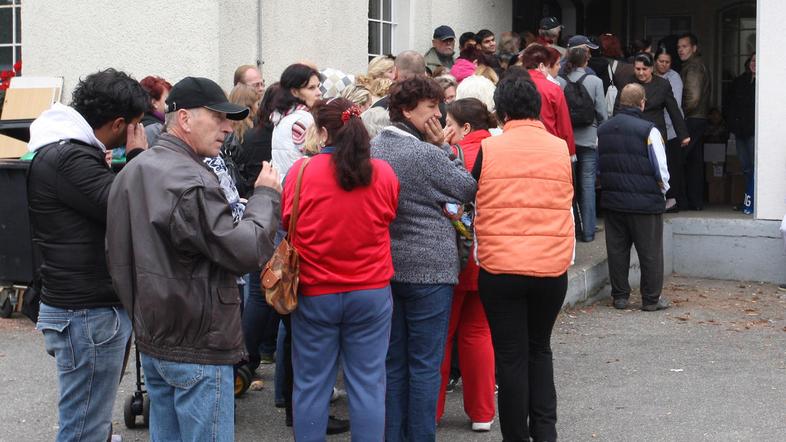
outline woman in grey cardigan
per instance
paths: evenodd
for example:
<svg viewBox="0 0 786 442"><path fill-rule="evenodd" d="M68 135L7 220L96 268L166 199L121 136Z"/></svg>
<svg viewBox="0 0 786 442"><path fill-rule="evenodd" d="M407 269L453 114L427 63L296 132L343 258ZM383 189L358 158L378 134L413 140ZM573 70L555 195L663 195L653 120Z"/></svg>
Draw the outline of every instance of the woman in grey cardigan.
<svg viewBox="0 0 786 442"><path fill-rule="evenodd" d="M458 159L453 158L441 132L439 104L444 92L435 80L418 76L394 84L390 91L389 113L392 125L385 128L371 142L372 157L388 161L401 183L397 215L390 227L392 255L395 273L391 282L394 304L390 342L387 358L386 429L385 440L390 441L405 441L435 440L436 426L436 407L440 384L440 366L443 355L451 305L453 286L458 282L459 264L455 230L442 208L447 203L461 203L473 201L477 184Z"/></svg>

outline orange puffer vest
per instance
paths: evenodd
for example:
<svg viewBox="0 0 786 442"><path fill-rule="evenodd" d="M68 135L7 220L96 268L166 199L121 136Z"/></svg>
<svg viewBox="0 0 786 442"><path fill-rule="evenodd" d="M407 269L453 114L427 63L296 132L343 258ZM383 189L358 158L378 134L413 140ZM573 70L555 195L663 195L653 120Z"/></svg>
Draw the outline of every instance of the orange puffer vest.
<svg viewBox="0 0 786 442"><path fill-rule="evenodd" d="M572 209L573 192L571 162L565 141L548 133L541 122L536 120L516 120L505 123L503 135L487 138L482 141L482 166L476 201L477 205L475 223L478 259L482 269L494 274L512 274L542 277L556 277L566 272L572 260L575 243Z"/></svg>

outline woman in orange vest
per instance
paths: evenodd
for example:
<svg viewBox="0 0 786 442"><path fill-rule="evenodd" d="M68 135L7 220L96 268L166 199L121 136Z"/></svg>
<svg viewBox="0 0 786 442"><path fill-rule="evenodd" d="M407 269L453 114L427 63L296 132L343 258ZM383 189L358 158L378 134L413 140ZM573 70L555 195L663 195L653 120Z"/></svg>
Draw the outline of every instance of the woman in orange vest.
<svg viewBox="0 0 786 442"><path fill-rule="evenodd" d="M480 270L478 284L480 296L490 327L497 366L498 398L500 424L503 440L556 441L556 399L550 342L552 329L565 297L567 286L567 271L574 255L575 239L572 212L573 188L570 155L565 141L549 133L538 119L541 97L532 81L520 74L510 74L499 83L495 95L497 117L504 122L503 135L484 139L472 173L479 180L476 200L475 237Z"/></svg>

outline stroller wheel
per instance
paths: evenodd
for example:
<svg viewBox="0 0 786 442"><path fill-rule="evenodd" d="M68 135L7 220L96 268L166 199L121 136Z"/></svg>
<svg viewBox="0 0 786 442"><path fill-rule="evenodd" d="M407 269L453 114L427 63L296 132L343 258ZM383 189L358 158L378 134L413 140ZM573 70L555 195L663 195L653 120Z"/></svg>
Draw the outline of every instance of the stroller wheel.
<svg viewBox="0 0 786 442"><path fill-rule="evenodd" d="M129 429L134 429L136 426L136 417L133 411L133 406L134 396L128 396L124 402L123 413L125 426Z"/></svg>
<svg viewBox="0 0 786 442"><path fill-rule="evenodd" d="M250 385L251 381L251 372L245 365L238 368L237 372L235 376L235 383L234 392L236 398L242 396L248 389Z"/></svg>

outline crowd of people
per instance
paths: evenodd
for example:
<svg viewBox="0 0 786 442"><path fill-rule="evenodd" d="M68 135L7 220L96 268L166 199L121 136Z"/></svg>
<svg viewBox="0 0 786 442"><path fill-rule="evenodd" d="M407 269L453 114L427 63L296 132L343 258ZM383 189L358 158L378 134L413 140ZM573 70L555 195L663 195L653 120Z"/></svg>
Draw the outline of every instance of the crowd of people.
<svg viewBox="0 0 786 442"><path fill-rule="evenodd" d="M229 96L210 79L189 76L173 84L155 75L138 81L111 68L81 79L68 106L56 104L32 124L28 197L35 242L43 257L41 307L37 325L57 363L60 391L58 440L106 440L111 434L111 412L132 330L140 355L150 402L150 431L152 440L232 440L234 436L233 379L241 365L254 373L262 363L275 363L276 406L283 408L296 440L311 441L351 429L353 440L433 441L445 409L445 395L461 376L465 410L474 431L490 431L497 415L503 440L556 441L557 408L550 339L567 291L567 271L574 258L576 241L593 242L597 229L596 188L604 214L614 308L628 308L630 248L635 244L642 267L642 311L657 311L670 306L661 293L663 278L662 213L703 207L701 143L710 108L710 76L692 33L657 42L636 41L636 52L626 59L616 35L572 36L560 47L562 26L555 17L545 17L537 34L502 33L499 47L492 31L465 32L458 39L450 25L435 28L431 50L373 57L363 74L351 75L305 61L287 66L278 80L268 85L256 65L239 66ZM284 237L289 240L300 256L298 308L286 316L266 304L260 271ZM752 172L752 85L755 78L755 58L746 77L735 83L732 98L740 103L729 112L747 175ZM349 422L329 415L339 368L348 394ZM117 175L109 168L106 152L123 147L127 163Z"/></svg>

